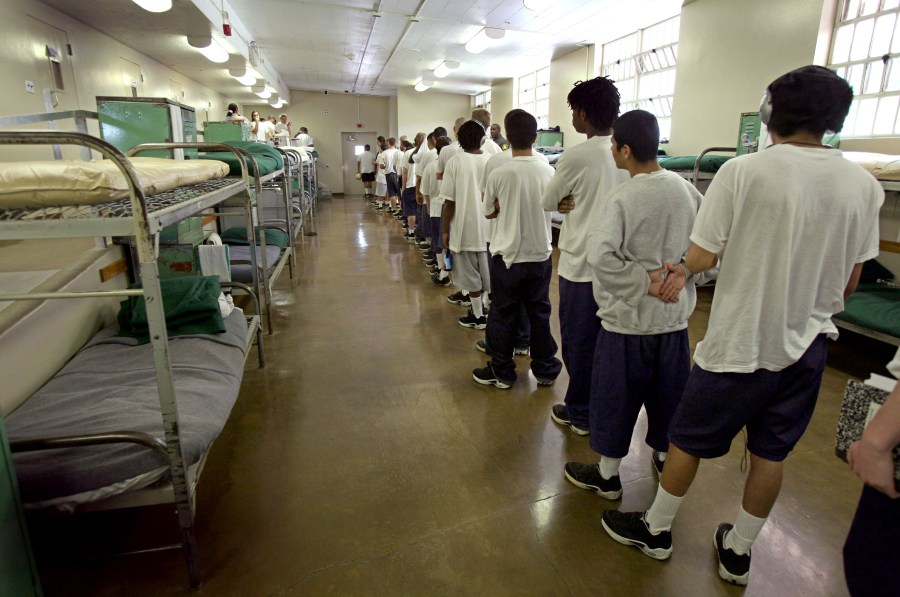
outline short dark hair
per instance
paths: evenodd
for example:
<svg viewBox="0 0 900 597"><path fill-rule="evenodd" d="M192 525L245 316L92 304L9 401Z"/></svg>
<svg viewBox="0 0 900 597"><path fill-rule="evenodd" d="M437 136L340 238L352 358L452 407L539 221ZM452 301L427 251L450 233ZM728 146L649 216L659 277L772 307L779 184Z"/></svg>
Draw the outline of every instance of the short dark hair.
<svg viewBox="0 0 900 597"><path fill-rule="evenodd" d="M376 140L381 144L385 143L385 138L382 136L378 136Z"/></svg>
<svg viewBox="0 0 900 597"><path fill-rule="evenodd" d="M365 144L364 149L365 151L369 151L371 148L369 144Z"/></svg>
<svg viewBox="0 0 900 597"><path fill-rule="evenodd" d="M433 132L435 138L440 137L445 137L447 136L447 132L446 128L440 126L435 128Z"/></svg>
<svg viewBox="0 0 900 597"><path fill-rule="evenodd" d="M238 111L238 107L236 103L229 103L227 107L228 113L228 115L232 115L237 113Z"/></svg>
<svg viewBox="0 0 900 597"><path fill-rule="evenodd" d="M853 97L853 91L850 85L833 71L824 67L811 65L797 69L779 77L768 86L767 90L772 102L772 112L768 125L771 131L782 136L788 136L802 129L820 137L829 131L840 132L850 108Z"/></svg>
<svg viewBox="0 0 900 597"><path fill-rule="evenodd" d="M620 100L620 94L613 81L607 77L597 77L587 81L577 81L567 97L568 105L573 109L580 109L584 110L588 121L598 129L605 129L611 127L613 122L619 114Z"/></svg>
<svg viewBox="0 0 900 597"><path fill-rule="evenodd" d="M435 142L435 148L438 154L440 154L441 150L445 147L451 144L452 142L448 136L445 135L436 137Z"/></svg>
<svg viewBox="0 0 900 597"><path fill-rule="evenodd" d="M393 137L389 137L387 140L387 144L390 146L395 146L396 144L396 139Z"/></svg>
<svg viewBox="0 0 900 597"><path fill-rule="evenodd" d="M537 122L534 116L522 109L514 109L507 113L504 119L504 126L506 130L508 140L512 149L518 150L522 150L531 148L536 138L537 130Z"/></svg>
<svg viewBox="0 0 900 597"><path fill-rule="evenodd" d="M404 139L401 143L401 147L406 150L410 149L414 146L413 145L408 139Z"/></svg>
<svg viewBox="0 0 900 597"><path fill-rule="evenodd" d="M459 128L457 133L457 137L463 150L467 151L471 151L479 149L485 135L485 131L482 125L476 121L470 120L463 123Z"/></svg>
<svg viewBox="0 0 900 597"><path fill-rule="evenodd" d="M617 148L629 146L635 159L642 163L649 162L657 159L659 144L659 126L656 118L652 113L642 110L632 110L624 114L615 120L612 125L613 131L613 140Z"/></svg>

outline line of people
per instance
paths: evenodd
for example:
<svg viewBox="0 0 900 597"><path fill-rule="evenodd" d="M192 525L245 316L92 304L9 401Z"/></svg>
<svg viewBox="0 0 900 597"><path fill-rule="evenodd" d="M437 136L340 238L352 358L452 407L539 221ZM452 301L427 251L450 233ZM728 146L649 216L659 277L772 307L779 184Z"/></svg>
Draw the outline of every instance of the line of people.
<svg viewBox="0 0 900 597"><path fill-rule="evenodd" d="M405 236L422 250L435 284L460 288L447 299L470 307L460 326L487 330L480 347L491 357L486 366L472 371L475 382L508 390L516 380L514 355L530 351L532 372L540 385L552 384L565 364L570 380L563 403L552 406L551 419L580 436L587 435L598 462L565 464L565 479L612 501L622 498L620 471L642 406L648 414L647 440L660 484L655 498L647 512L604 511L602 525L611 538L662 561L672 555L672 524L701 460L726 455L735 436L745 427L751 464L736 522L719 524L713 536L720 578L740 585L748 582L751 548L778 497L785 460L806 429L814 410L825 364L826 339L838 336L831 319L858 283L862 263L878 254L878 214L884 194L872 176L821 142L826 131L840 132L852 100L851 86L827 68L809 66L788 73L769 84L760 114L775 145L763 151L728 161L717 174L704 197L684 179L658 166L659 128L655 116L639 109L619 115L620 94L611 80L601 77L577 83L567 96L574 128L588 140L563 152L555 171L532 148L538 131L533 115L514 109L503 119L510 150L502 153L486 134L491 115L482 111L454 123L455 142L440 127L427 136L420 133L404 154L390 138L376 159L375 208L404 221ZM559 311L563 364L556 357L557 345L550 332L550 210L566 214L559 240ZM686 326L696 304L696 285L717 278L707 332L691 359Z"/></svg>

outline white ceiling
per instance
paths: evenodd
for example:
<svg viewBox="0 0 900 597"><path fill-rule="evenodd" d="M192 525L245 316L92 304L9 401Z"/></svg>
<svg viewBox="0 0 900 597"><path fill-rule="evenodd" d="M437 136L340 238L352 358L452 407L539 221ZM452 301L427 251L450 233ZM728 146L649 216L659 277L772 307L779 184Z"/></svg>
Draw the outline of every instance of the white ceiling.
<svg viewBox="0 0 900 597"><path fill-rule="evenodd" d="M445 79L437 79L434 90L472 94L487 89L494 80L516 76L548 65L552 58L574 51L581 45L602 43L678 14L683 0L548 0L546 10L535 12L525 8L522 0L225 0L224 5L238 34L232 38L232 66L243 65L241 41L256 40L264 57L263 74L277 87L384 95L393 95L398 87L410 86L446 59L461 62L461 66ZM152 15L128 0L42 0L56 8L185 75L237 100L254 98L228 75L223 65L214 65L188 46L185 34L211 31L220 38L222 0L175 0L171 12ZM468 54L463 45L485 26L506 30L505 38L480 54Z"/></svg>

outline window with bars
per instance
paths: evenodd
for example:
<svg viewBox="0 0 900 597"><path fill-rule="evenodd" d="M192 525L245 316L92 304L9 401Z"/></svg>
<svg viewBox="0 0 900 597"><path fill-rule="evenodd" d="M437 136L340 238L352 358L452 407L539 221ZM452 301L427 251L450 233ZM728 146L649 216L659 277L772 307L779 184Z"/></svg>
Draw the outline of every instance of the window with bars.
<svg viewBox="0 0 900 597"><path fill-rule="evenodd" d="M549 128L550 67L549 66L519 78L518 108L522 109L530 113L536 118L539 130Z"/></svg>
<svg viewBox="0 0 900 597"><path fill-rule="evenodd" d="M484 108L491 112L491 90L487 90L487 91L474 95L475 101L475 108Z"/></svg>
<svg viewBox="0 0 900 597"><path fill-rule="evenodd" d="M659 122L661 140L667 140L670 134L677 59L680 16L676 16L603 45L601 74L614 80L621 97L621 112L637 109L647 110L655 115Z"/></svg>
<svg viewBox="0 0 900 597"><path fill-rule="evenodd" d="M842 0L839 4L832 42L829 66L850 83L854 91L854 99L842 132L842 136L863 137L900 136L900 48L900 0Z"/></svg>

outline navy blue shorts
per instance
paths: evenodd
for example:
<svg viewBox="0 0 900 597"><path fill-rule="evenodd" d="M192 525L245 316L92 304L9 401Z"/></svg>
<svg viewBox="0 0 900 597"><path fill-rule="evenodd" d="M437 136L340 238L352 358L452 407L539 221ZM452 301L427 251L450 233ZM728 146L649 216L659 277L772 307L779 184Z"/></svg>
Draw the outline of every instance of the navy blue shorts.
<svg viewBox="0 0 900 597"><path fill-rule="evenodd" d="M764 459L776 462L783 461L793 449L807 428L815 407L824 369L827 349L825 335L821 334L813 342L801 358L791 366L776 372L761 369L751 373L709 372L695 365L692 370L679 406L672 421L669 432L670 442L683 451L699 458L716 458L727 453L735 436L746 426L748 435L747 446L751 453Z"/></svg>
<svg viewBox="0 0 900 597"><path fill-rule="evenodd" d="M387 172L386 175L387 197L395 197L400 196L400 192L401 192L399 179L397 174L393 172Z"/></svg>
<svg viewBox="0 0 900 597"><path fill-rule="evenodd" d="M402 213L403 217L416 216L417 214L417 207L415 189L414 187L410 187L403 190L401 195L402 207Z"/></svg>
<svg viewBox="0 0 900 597"><path fill-rule="evenodd" d="M442 221L441 217L430 217L431 227L432 251L436 254L442 253L444 249L442 238Z"/></svg>

